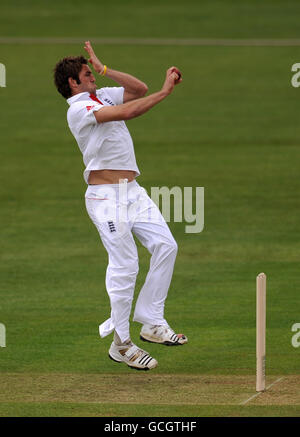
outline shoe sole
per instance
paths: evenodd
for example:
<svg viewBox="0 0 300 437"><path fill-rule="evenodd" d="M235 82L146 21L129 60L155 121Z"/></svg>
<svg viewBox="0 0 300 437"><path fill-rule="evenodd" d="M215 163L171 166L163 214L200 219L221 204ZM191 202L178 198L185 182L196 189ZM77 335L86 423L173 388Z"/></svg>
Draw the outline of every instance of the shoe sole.
<svg viewBox="0 0 300 437"><path fill-rule="evenodd" d="M109 354L108 353L109 358L115 362L120 363L124 362L129 368L136 370L147 371L151 370L151 368L145 367L146 368L141 368L133 366L131 366L125 362L124 361L120 361L115 359Z"/></svg>
<svg viewBox="0 0 300 437"><path fill-rule="evenodd" d="M140 335L140 338L142 341L151 343L160 344L168 346L181 346L187 343L172 342L168 341L162 342L153 341L145 338Z"/></svg>

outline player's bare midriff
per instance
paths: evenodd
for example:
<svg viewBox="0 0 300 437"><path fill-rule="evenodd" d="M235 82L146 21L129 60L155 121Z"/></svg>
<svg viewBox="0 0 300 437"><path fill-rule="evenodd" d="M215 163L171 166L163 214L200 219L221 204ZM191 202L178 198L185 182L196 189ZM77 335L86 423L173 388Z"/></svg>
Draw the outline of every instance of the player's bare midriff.
<svg viewBox="0 0 300 437"><path fill-rule="evenodd" d="M130 182L134 180L136 175L136 171L126 170L94 170L90 172L88 180L88 184L90 185L113 184L117 184L123 179L127 179L129 183Z"/></svg>

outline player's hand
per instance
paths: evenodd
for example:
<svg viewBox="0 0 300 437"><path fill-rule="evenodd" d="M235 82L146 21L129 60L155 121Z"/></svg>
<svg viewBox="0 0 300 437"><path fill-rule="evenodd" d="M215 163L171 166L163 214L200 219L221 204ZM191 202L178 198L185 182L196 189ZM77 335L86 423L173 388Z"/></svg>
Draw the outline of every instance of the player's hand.
<svg viewBox="0 0 300 437"><path fill-rule="evenodd" d="M168 69L166 73L166 78L162 89L168 94L170 94L173 90L175 85L176 85L182 82L182 78L181 73L178 69L177 67L172 67Z"/></svg>
<svg viewBox="0 0 300 437"><path fill-rule="evenodd" d="M178 77L175 81L175 85L176 85L182 82L182 74L178 68L176 67L172 67L168 70L170 70L172 74L173 73L175 72L176 73Z"/></svg>
<svg viewBox="0 0 300 437"><path fill-rule="evenodd" d="M100 60L99 60L95 54L90 42L91 41L86 41L85 44L84 48L87 52L89 56L88 62L91 63L94 69L97 73L101 73L103 71L104 67L104 66Z"/></svg>

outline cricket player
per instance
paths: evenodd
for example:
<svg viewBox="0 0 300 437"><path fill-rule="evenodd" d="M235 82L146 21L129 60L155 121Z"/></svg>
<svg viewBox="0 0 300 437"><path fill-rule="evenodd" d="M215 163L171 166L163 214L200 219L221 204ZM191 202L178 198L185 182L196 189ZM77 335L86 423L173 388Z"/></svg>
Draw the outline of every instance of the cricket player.
<svg viewBox="0 0 300 437"><path fill-rule="evenodd" d="M136 162L133 143L125 121L142 115L171 94L175 86L182 81L181 72L175 67L168 68L162 89L145 97L148 89L146 84L129 74L108 68L97 58L89 41L83 46L89 56L88 60L82 56L64 58L56 64L54 72L55 86L69 104L67 115L68 125L77 142L85 163L84 177L87 187L85 198L87 211L98 231L103 244L108 254L108 264L106 274L106 287L111 306L110 318L99 325L99 333L102 338L114 332L114 338L109 350L109 357L116 362L123 362L135 369L149 370L157 366L157 360L131 341L129 321L138 269L138 255L133 233L151 254L150 268L136 303L133 320L142 324L140 339L150 342L167 345L181 345L187 343L187 337L182 334L176 334L168 324L164 317L164 307L173 272L177 251L177 245L159 209L135 179L141 174ZM89 66L89 62L100 76L106 76L115 81L118 86L97 89L95 77Z"/></svg>

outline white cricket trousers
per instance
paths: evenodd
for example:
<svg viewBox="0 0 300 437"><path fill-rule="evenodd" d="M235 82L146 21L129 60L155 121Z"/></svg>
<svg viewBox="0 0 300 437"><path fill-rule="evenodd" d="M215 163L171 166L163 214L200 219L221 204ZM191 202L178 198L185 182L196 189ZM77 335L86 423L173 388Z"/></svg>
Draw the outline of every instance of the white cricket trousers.
<svg viewBox="0 0 300 437"><path fill-rule="evenodd" d="M100 337L105 337L115 330L123 343L130 337L129 320L131 311L136 279L138 272L138 254L133 235L134 234L151 255L150 267L144 284L140 292L136 303L133 320L143 324L147 323L155 325L168 324L164 318L164 306L171 280L177 252L177 245L161 213L144 188L140 187L136 180L129 183L125 180L119 184L89 185L85 194L86 206L89 215L96 227L108 255L108 265L106 273L106 287L111 306L111 317L99 326Z"/></svg>

